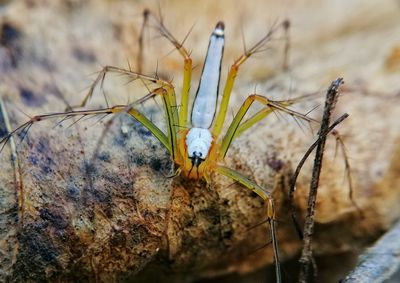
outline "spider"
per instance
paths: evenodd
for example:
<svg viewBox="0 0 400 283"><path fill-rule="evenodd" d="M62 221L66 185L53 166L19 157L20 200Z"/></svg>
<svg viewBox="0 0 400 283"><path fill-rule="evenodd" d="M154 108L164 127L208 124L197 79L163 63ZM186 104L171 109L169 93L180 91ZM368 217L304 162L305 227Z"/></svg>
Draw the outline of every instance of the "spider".
<svg viewBox="0 0 400 283"><path fill-rule="evenodd" d="M266 214L270 229L272 246L274 252L275 270L277 283L281 281L278 247L276 236L274 203L270 190L264 188L235 170L222 164L232 142L240 135L274 111L281 111L309 122L315 121L307 116L287 108L291 104L297 102L299 98L289 100L273 101L262 95L254 94L247 97L234 117L225 134L221 135L234 83L240 67L246 60L254 54L261 51L271 39L275 31L288 23L274 25L264 37L248 50L243 53L231 66L224 87L222 97L218 111L217 106L222 61L224 50L224 34L225 26L223 22L219 21L212 32L209 41L208 49L196 94L191 111L189 123L189 95L191 86L192 60L189 53L181 43L175 38L158 18L149 11L145 11L146 17L151 17L156 23L160 34L168 40L179 52L184 62L182 91L180 102L178 103L174 86L171 82L127 69L111 66L105 66L99 73L79 107L85 107L97 86L103 82L107 73L112 72L128 76L132 80L139 80L157 85L157 87L149 91L147 95L128 105L120 105L94 110L70 110L66 112L55 113L35 116L20 126L0 140L3 148L8 140L15 134L22 131L26 132L33 124L40 121L59 117L64 119L75 116L85 116L102 114L125 113L130 115L150 131L169 152L171 159L178 168L173 176L180 175L184 178L199 180L204 179L207 183L211 183L211 174L217 173L227 176L255 193L265 201L267 206ZM166 124L166 133L161 129L139 110L137 105L151 98L160 97L162 101ZM264 107L244 121L244 117L254 102L259 103Z"/></svg>

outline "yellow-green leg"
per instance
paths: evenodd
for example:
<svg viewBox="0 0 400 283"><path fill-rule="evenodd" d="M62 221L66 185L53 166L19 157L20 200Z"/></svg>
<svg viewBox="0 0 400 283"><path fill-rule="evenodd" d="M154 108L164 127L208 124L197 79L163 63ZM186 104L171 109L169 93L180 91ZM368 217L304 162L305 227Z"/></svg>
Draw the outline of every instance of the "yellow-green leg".
<svg viewBox="0 0 400 283"><path fill-rule="evenodd" d="M241 123L237 129L235 133L234 138L238 137L248 129L266 117L271 113L272 113L273 109L269 108L264 108L259 111L246 120ZM315 97L315 94L309 94L291 99L279 101L275 101L275 103L277 103L285 107L289 106L309 98L311 97Z"/></svg>
<svg viewBox="0 0 400 283"><path fill-rule="evenodd" d="M276 110L282 111L290 115L304 120L308 122L317 122L317 121L305 115L287 108L285 106L291 102L284 101L283 103L281 102L272 101L267 98L263 96L254 94L249 96L244 102L239 110L235 116L226 133L222 140L219 155L220 160L224 158L228 150L231 143L237 135L238 128L242 133L256 123L267 116L269 114ZM241 124L243 118L254 101L256 101L262 104L266 107L258 112L250 118ZM242 125L242 128L239 127Z"/></svg>
<svg viewBox="0 0 400 283"><path fill-rule="evenodd" d="M10 138L19 132L26 131L35 123L46 120L58 118L65 118L77 116L84 116L108 114L125 112L127 113L137 120L151 132L169 151L172 156L172 148L169 140L165 134L152 122L147 118L139 111L135 109L131 106L123 105L119 105L113 107L101 109L93 110L81 110L48 114L42 115L38 115L33 117L28 121L17 128L11 132L6 136L0 140L0 145L7 142Z"/></svg>
<svg viewBox="0 0 400 283"><path fill-rule="evenodd" d="M281 24L273 27L270 30L262 39L251 48L239 57L234 63L231 67L227 77L219 110L215 120L214 127L211 133L217 138L221 133L225 119L234 82L240 66L251 56L255 53L259 52L272 38L273 33L281 26Z"/></svg>
<svg viewBox="0 0 400 283"><path fill-rule="evenodd" d="M277 244L275 221L275 213L273 201L272 197L269 192L257 184L238 172L230 168L223 166L217 166L216 171L221 174L230 178L236 181L257 194L259 196L267 203L267 220L269 224L273 249L274 257L276 278L276 282L281 282L281 275L279 257L278 242Z"/></svg>
<svg viewBox="0 0 400 283"><path fill-rule="evenodd" d="M176 101L174 89L168 88L167 89L163 88L159 88L154 91L154 95L160 95L162 99L164 107L168 137L169 142L170 146L170 152L172 160L175 160L175 156L177 152L178 148L177 143L177 134L178 116L176 110Z"/></svg>
<svg viewBox="0 0 400 283"><path fill-rule="evenodd" d="M167 39L178 51L184 60L184 70L183 77L182 92L179 111L179 125L178 123L175 125L180 127L178 128L183 128L187 126L188 118L188 111L189 95L191 79L192 69L192 60L187 50L183 47L183 41L181 44L173 35L164 25L162 21L157 18L151 11L147 11L149 17L155 21L157 28L161 35Z"/></svg>
<svg viewBox="0 0 400 283"><path fill-rule="evenodd" d="M129 80L131 82L136 80L140 80L154 84L160 87L169 88L173 88L172 84L166 81L156 78L135 72L131 70L126 69L113 66L105 66L100 72L90 87L88 92L85 96L81 103L78 107L85 107L89 100L92 96L94 91L98 84L103 84L105 77L107 73L115 73L126 76Z"/></svg>
<svg viewBox="0 0 400 283"><path fill-rule="evenodd" d="M127 76L131 81L138 80L138 79L143 81L152 83L159 86L159 87L153 90L147 95L135 101L132 105L143 102L155 96L160 95L163 102L166 119L166 124L168 133L168 137L170 145L169 148L172 158L174 159L177 149L176 140L178 120L178 115L176 111L177 106L174 88L172 84L163 80L121 68L112 66L105 66L101 71L91 86L88 93L85 97L80 106L81 107L85 106L92 95L97 85L102 83L107 73L112 72Z"/></svg>

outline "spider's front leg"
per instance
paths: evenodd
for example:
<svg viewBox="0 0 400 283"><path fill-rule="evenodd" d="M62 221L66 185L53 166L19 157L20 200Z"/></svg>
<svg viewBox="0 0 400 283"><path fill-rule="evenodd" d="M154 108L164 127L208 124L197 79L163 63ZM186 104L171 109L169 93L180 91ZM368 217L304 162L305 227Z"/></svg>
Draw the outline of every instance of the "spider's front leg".
<svg viewBox="0 0 400 283"><path fill-rule="evenodd" d="M261 51L264 46L273 39L272 37L276 30L288 24L283 23L279 24L272 27L267 34L252 47L244 52L232 65L229 71L225 85L221 102L219 110L215 120L213 129L212 131L213 135L217 137L221 134L226 115L228 108L230 97L234 83L240 67L249 58L254 54Z"/></svg>
<svg viewBox="0 0 400 283"><path fill-rule="evenodd" d="M185 37L181 43L175 37L165 26L162 20L158 18L149 10L145 10L144 13L145 17L148 17L149 20L154 20L156 28L160 34L170 42L177 50L184 61L184 67L182 89L182 94L180 103L179 108L179 127L181 128L187 126L188 116L188 103L191 79L192 69L192 60L189 53L183 45L184 41L188 38L189 32Z"/></svg>
<svg viewBox="0 0 400 283"><path fill-rule="evenodd" d="M139 42L138 68L138 72L133 71L130 67L128 69L107 65L100 71L90 87L87 93L78 107L84 107L93 95L94 91L99 84L102 86L107 73L114 73L128 77L129 81L141 80L147 87L146 83L155 84L159 88L165 88L170 98L170 103L172 108L178 108L173 85L169 82L156 77L145 75L141 73L143 62L143 36L145 28L149 21L152 20L155 24L155 26L159 33L169 41L178 51L184 60L184 68L181 101L179 107L179 119L176 110L173 110L174 119L173 123L175 130L187 126L188 106L188 101L192 70L192 60L188 51L184 48L183 43L187 39L187 35L181 44L165 26L161 19L158 19L151 11L146 9L143 13L144 19L138 42ZM146 100L150 97L148 96L141 99L140 101Z"/></svg>
<svg viewBox="0 0 400 283"><path fill-rule="evenodd" d="M131 83L136 80L140 80L145 83L155 84L156 86L171 89L173 89L173 85L171 83L161 79L136 72L132 70L109 65L103 67L101 71L99 71L97 76L89 88L87 93L80 104L77 106L71 108L81 107L85 107L89 101L98 85L103 86L105 78L108 73L115 73L122 76L126 76ZM106 100L107 103L107 99Z"/></svg>
<svg viewBox="0 0 400 283"><path fill-rule="evenodd" d="M171 158L175 160L178 149L177 142L177 136L179 131L183 128L187 127L188 106L192 69L192 60L188 52L183 45L184 39L181 44L165 26L161 19L158 19L151 11L146 9L144 12L144 19L139 40L139 54L138 59L139 69L142 69L143 53L142 55L143 43L143 35L146 25L151 21L161 35L167 39L178 51L184 60L184 66L182 92L180 104L177 103L174 87L170 82L161 79L157 77L148 76L131 70L112 66L106 66L100 71L79 107L85 106L92 95L96 87L103 84L105 77L107 73L115 73L127 77L129 81L141 80L147 88L147 84L153 84L157 86L155 89L149 91L147 95L137 100L136 103L141 103L155 96L160 96L163 102L166 119L166 125L169 143L168 148L171 154ZM179 106L179 115L177 110Z"/></svg>

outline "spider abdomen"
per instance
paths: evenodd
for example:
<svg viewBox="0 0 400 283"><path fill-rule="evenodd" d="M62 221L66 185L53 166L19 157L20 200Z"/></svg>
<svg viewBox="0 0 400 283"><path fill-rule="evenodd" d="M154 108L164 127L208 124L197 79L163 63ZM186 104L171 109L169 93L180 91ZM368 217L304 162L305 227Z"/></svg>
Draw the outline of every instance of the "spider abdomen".
<svg viewBox="0 0 400 283"><path fill-rule="evenodd" d="M216 109L220 76L221 70L221 64L224 48L224 26L223 22L218 22L211 36L207 53L199 85L193 106L191 120L193 126L200 128L209 128L213 121Z"/></svg>

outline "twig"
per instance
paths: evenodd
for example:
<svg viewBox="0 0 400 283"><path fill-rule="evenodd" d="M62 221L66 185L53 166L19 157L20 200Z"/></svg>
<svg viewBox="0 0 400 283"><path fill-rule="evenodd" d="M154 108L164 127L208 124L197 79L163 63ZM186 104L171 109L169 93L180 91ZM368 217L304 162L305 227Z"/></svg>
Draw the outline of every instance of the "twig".
<svg viewBox="0 0 400 283"><path fill-rule="evenodd" d="M299 282L306 282L310 271L310 266L312 262L311 237L313 233L315 210L315 206L320 175L326 139L329 129L331 115L336 103L338 95L338 88L343 82L343 78L339 78L332 83L327 92L326 97L324 111L318 136L319 136L318 141L312 174L308 203L307 215L304 226L303 237L303 248L301 257L299 261L301 265L301 268L299 276ZM314 279L316 275L315 267L313 271Z"/></svg>
<svg viewBox="0 0 400 283"><path fill-rule="evenodd" d="M291 217L295 225L295 227L300 239L303 239L303 233L297 218L294 203L294 195L296 183L299 174L305 162L308 158L309 156L316 147L320 141L320 136L309 148L304 155L297 166L295 171L291 178L290 182L289 199L289 206L291 211ZM335 129L335 127L349 117L349 114L345 113L332 123L332 124L328 129L327 135L328 134Z"/></svg>

